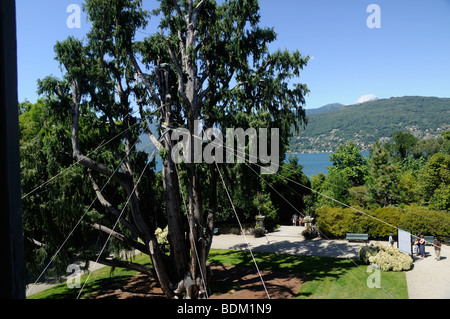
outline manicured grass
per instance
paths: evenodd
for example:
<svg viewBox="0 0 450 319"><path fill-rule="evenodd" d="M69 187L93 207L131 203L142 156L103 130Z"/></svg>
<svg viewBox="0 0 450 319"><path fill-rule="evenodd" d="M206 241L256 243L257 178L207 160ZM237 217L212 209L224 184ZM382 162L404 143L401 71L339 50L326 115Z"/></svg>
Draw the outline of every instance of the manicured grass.
<svg viewBox="0 0 450 319"><path fill-rule="evenodd" d="M381 272L380 282L381 288L370 289L367 285L368 276L374 273L367 273L367 266L355 260L332 258L261 253L254 253L258 266L262 270L279 270L302 274L305 280L295 298L302 299L388 299L392 297L398 299L408 299L405 273ZM118 268L111 272L111 267L105 267L92 273L83 291L83 297L87 296L105 288L110 287L136 274L136 272ZM247 267L255 267L249 251L237 251L212 249L208 261L214 265L223 265ZM73 299L77 297L80 289L71 289L64 283L46 291L27 297L31 299ZM149 264L149 257L142 254L137 256L134 262ZM81 285L85 282L86 274L81 279Z"/></svg>
<svg viewBox="0 0 450 319"><path fill-rule="evenodd" d="M367 265L361 264L358 260L340 259L336 258L303 256L260 253L254 253L259 269L272 270L281 270L301 274L306 276L305 280L295 298L302 299L391 299L392 297L396 299L408 299L406 279L405 273L381 272L380 277L380 284L381 288L376 288L370 289L367 284L368 277L374 274L373 272L367 272ZM213 264L221 264L238 266L255 267L253 261L249 252L245 251L211 250L209 261Z"/></svg>
<svg viewBox="0 0 450 319"><path fill-rule="evenodd" d="M80 297L82 299L103 289L114 286L137 274L136 271L120 268L112 269L112 267L104 267L92 272L87 283L83 289L82 294ZM76 299L80 291L78 288L69 288L66 282L63 283L44 291L28 296L27 299ZM134 257L133 262L148 265L150 264L149 255L139 254ZM88 276L87 274L81 276L80 283L82 287Z"/></svg>

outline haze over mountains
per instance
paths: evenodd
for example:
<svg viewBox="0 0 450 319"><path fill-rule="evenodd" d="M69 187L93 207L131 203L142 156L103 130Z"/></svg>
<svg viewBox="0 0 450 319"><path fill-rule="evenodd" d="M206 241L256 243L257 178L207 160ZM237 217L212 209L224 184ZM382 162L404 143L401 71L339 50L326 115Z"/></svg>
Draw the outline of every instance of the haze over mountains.
<svg viewBox="0 0 450 319"><path fill-rule="evenodd" d="M306 110L308 119L308 124L305 130L301 129L298 135L291 140L291 152L299 153L318 152L332 152L341 144L351 141L355 142L363 151L368 150L378 140L385 142L397 131L408 131L420 138L430 137L440 135L442 131L450 130L450 98L444 98L412 96L396 97L386 99L372 99L367 102L345 106L339 103L329 104L317 109Z"/></svg>

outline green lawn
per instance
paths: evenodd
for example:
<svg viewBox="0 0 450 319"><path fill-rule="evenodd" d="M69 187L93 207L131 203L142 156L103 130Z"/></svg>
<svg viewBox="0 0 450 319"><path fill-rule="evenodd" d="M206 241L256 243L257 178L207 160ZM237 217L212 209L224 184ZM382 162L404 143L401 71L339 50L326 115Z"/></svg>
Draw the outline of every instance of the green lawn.
<svg viewBox="0 0 450 319"><path fill-rule="evenodd" d="M336 258L303 256L260 253L254 253L259 268L262 269L282 270L306 275L306 280L295 297L299 299L386 299L392 298L399 299L408 299L406 276L404 272L399 273L389 272L382 272L380 280L380 289L375 288L371 289L367 286L368 277L374 273L366 273L367 265L362 265L358 260L340 259ZM220 264L251 267L255 267L249 252L243 251L211 250L209 261L213 264Z"/></svg>
<svg viewBox="0 0 450 319"><path fill-rule="evenodd" d="M81 297L82 298L99 291L103 288L111 287L137 274L137 272L121 268L112 269L111 267L103 267L91 273L88 281L83 289ZM27 297L27 299L74 299L78 296L80 289L73 288L69 288L65 282L52 288ZM135 256L133 262L150 265L150 260L148 255L140 254ZM80 284L83 285L88 275L86 274L81 277Z"/></svg>
<svg viewBox="0 0 450 319"><path fill-rule="evenodd" d="M367 280L370 273L366 273L367 267L354 260L323 257L315 257L260 253L254 253L256 259L260 269L271 270L280 270L303 274L306 278L295 298L304 299L388 299L392 297L398 299L408 299L405 273L381 272L380 289L375 288L371 289L367 287ZM116 284L136 274L136 272L123 269L116 269L112 273L110 267L105 267L92 273L83 291L84 296L94 293L102 288ZM220 250L212 249L209 258L209 263L217 265L222 264L232 266L255 267L249 251L240 251ZM30 299L72 299L77 297L79 289L71 289L64 283L48 290L28 297ZM138 255L134 261L146 264L150 263L148 256ZM86 275L81 278L81 284L85 282Z"/></svg>

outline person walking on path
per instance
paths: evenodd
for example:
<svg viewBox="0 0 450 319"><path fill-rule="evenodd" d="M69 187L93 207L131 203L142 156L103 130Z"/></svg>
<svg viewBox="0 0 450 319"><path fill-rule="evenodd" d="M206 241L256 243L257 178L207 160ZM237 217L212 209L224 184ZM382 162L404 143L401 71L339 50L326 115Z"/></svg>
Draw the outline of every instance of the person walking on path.
<svg viewBox="0 0 450 319"><path fill-rule="evenodd" d="M295 212L292 217L293 226L296 226L297 224L298 216Z"/></svg>
<svg viewBox="0 0 450 319"><path fill-rule="evenodd" d="M417 236L416 239L415 239L413 248L414 256L418 256L419 250L419 239Z"/></svg>
<svg viewBox="0 0 450 319"><path fill-rule="evenodd" d="M390 233L389 239L389 243L393 248L394 242L393 235L394 234Z"/></svg>
<svg viewBox="0 0 450 319"><path fill-rule="evenodd" d="M436 260L440 261L441 245L441 244L437 237L435 237L434 240L434 246L436 258Z"/></svg>
<svg viewBox="0 0 450 319"><path fill-rule="evenodd" d="M426 242L423 235L420 236L419 245L419 252L421 257L424 258L425 256L425 248Z"/></svg>

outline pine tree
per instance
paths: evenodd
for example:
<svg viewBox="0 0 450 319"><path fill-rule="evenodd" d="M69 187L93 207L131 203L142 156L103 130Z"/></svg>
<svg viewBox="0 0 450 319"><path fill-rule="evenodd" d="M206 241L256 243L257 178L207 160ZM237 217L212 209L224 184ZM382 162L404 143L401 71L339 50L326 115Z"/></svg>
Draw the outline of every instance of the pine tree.
<svg viewBox="0 0 450 319"><path fill-rule="evenodd" d="M208 295L208 283L206 263L214 234L214 222L218 206L219 171L215 164L188 162L178 166L171 155L175 145L172 135L176 127L189 129L192 148L198 133L197 122L202 124L205 131L211 128L280 128L280 158L284 158L284 152L292 134L291 127L298 127L305 123L304 98L308 90L305 84L295 83L308 60L298 52L281 51L269 52L268 45L277 38L273 28L261 28L258 0L230 0L218 2L206 0L159 0L160 6L154 13L161 21L158 29L142 41L136 41L136 33L146 27L150 14L143 9L141 0L86 0L85 9L92 25L86 42L70 38L55 45L56 58L64 71L64 79L48 77L39 82L40 92L47 94L59 121L65 125L69 136L72 158L86 169L95 194L103 207L102 215L111 214L116 221L122 207L128 208L120 220L123 232L92 222L87 223L96 230L107 233L122 242L151 256L152 269L99 256L100 262L118 267L133 268L155 276L167 298L200 298ZM154 196L152 190L157 186L150 172L144 170L145 188L139 181L139 174L144 169L147 158L131 147L144 134L148 134L160 153L163 163L162 182L164 190L164 212L168 226L169 255L164 254L155 235L156 225ZM102 148L102 155L89 155L95 142L110 139L122 132L121 136ZM223 166L225 179L234 179L235 184L246 182L244 176L237 178ZM101 192L99 185L110 175L114 186ZM148 121L156 122L161 138L158 142L155 132L151 130ZM97 136L87 136L84 132L95 125ZM113 172L121 158L124 159L119 171Z"/></svg>
<svg viewBox="0 0 450 319"><path fill-rule="evenodd" d="M375 201L383 205L384 207L392 204L396 202L397 194L397 170L395 165L390 162L388 153L382 145L377 141L374 146L369 161L369 168L370 176L367 185L368 192Z"/></svg>

